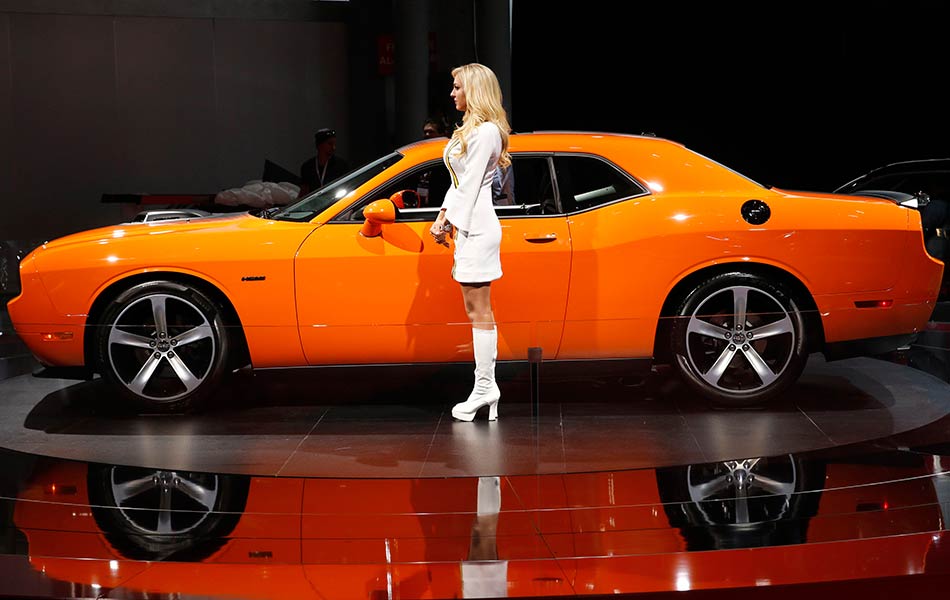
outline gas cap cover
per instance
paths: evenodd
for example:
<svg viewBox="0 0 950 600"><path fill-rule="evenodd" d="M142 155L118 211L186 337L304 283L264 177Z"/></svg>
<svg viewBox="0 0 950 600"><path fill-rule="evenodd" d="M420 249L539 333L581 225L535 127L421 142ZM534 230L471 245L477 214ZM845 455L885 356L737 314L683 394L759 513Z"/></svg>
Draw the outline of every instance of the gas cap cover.
<svg viewBox="0 0 950 600"><path fill-rule="evenodd" d="M763 201L755 199L750 199L743 204L741 208L741 213L744 220L750 224L755 225L761 225L767 222L771 215L770 207Z"/></svg>

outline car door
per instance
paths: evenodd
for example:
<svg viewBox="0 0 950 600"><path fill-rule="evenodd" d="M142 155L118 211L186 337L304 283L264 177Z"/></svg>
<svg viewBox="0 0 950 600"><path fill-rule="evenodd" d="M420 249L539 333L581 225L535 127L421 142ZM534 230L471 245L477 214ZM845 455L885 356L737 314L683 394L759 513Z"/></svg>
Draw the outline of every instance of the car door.
<svg viewBox="0 0 950 600"><path fill-rule="evenodd" d="M649 244L656 232L643 222L641 205L648 199L648 191L619 168L599 157L567 154L553 157L561 206L568 213L573 249L571 281L564 331L557 359L651 358L655 327L656 304L661 302L662 293L651 288L642 276L657 259Z"/></svg>
<svg viewBox="0 0 950 600"><path fill-rule="evenodd" d="M436 244L428 233L449 182L442 162L431 162L412 170L376 190L325 225L316 229L297 251L295 270L300 337L308 361L311 365L466 361L471 359L471 326L464 309L459 284L451 278L453 249ZM504 276L492 284L492 300L499 333L498 360L525 360L530 347L541 347L544 356L555 356L563 327L571 259L570 240L565 216L555 210L550 158L536 155L516 157L513 166L514 196L498 200L507 204L496 206L502 228L501 259ZM361 235L363 207L380 198L392 198L403 204L394 223L383 226L380 236L368 237Z"/></svg>

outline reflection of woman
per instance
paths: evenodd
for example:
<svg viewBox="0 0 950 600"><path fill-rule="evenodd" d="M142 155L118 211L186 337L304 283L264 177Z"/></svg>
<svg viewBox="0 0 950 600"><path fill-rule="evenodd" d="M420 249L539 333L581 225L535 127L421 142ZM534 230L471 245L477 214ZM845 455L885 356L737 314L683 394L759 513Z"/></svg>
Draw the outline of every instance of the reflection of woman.
<svg viewBox="0 0 950 600"><path fill-rule="evenodd" d="M500 392L494 377L497 342L497 333L491 304L490 283L502 276L500 257L501 227L492 204L492 181L497 168L510 166L511 161L507 150L509 125L502 103L501 89L495 74L482 64L472 63L455 68L452 95L457 109L464 112L462 126L456 129L446 146L443 157L452 179L452 184L446 194L439 215L429 230L438 243L448 246L447 235L457 230L454 255L453 278L460 283L466 312L472 324L473 344L475 363L475 385L468 399L453 406L452 416L463 421L472 421L478 409L489 405L489 420L496 419Z"/></svg>
<svg viewBox="0 0 950 600"><path fill-rule="evenodd" d="M507 597L508 560L498 560L497 532L501 502L500 477L484 476L478 478L477 495L477 512L472 527L468 558L461 565L463 598L494 598Z"/></svg>

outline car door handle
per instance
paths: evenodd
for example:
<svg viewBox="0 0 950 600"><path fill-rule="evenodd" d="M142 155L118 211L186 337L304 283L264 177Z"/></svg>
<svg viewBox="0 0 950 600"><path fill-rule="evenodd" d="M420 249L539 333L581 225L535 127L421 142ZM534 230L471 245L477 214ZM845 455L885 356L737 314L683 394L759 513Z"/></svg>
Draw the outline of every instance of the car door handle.
<svg viewBox="0 0 950 600"><path fill-rule="evenodd" d="M556 233L535 234L529 233L524 234L524 238L527 242L536 243L546 243L554 241L558 238Z"/></svg>

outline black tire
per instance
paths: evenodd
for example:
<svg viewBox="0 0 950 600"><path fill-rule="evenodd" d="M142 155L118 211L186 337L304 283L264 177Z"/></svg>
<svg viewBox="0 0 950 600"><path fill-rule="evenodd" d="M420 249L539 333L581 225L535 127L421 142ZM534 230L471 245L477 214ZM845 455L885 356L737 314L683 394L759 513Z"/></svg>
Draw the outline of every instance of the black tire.
<svg viewBox="0 0 950 600"><path fill-rule="evenodd" d="M88 473L88 486L94 518L110 544L125 558L136 560L160 560L201 561L217 551L227 540L245 509L249 485L248 477L243 476L91 464Z"/></svg>
<svg viewBox="0 0 950 600"><path fill-rule="evenodd" d="M804 318L794 298L782 285L753 274L733 272L714 276L695 286L677 307L669 342L676 371L687 384L717 405L736 407L760 406L781 393L799 378L807 360L807 345Z"/></svg>
<svg viewBox="0 0 950 600"><path fill-rule="evenodd" d="M105 310L95 333L97 361L100 372L139 412L164 413L183 412L197 408L220 381L228 365L229 342L220 309L202 292L181 284L165 281L153 281L136 285L119 295Z"/></svg>
<svg viewBox="0 0 950 600"><path fill-rule="evenodd" d="M657 485L670 525L679 529L690 551L697 551L762 547L806 543L809 520L816 515L826 470L823 463L804 461L792 455L773 456L657 469Z"/></svg>

